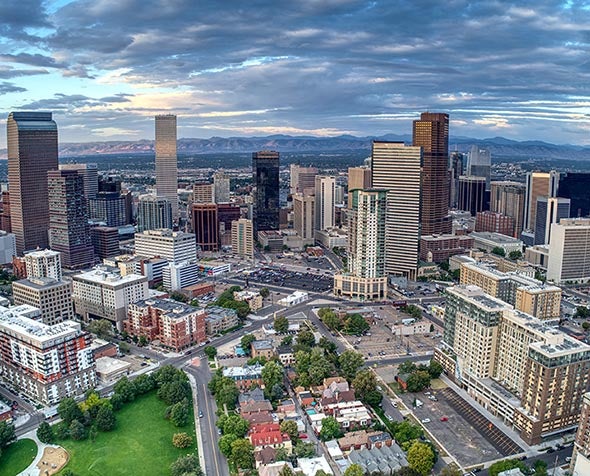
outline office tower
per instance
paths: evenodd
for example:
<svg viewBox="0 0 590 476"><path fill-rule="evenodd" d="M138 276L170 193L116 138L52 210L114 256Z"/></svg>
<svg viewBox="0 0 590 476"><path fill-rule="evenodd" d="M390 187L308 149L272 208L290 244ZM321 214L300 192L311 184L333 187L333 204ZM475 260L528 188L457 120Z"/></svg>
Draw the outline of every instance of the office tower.
<svg viewBox="0 0 590 476"><path fill-rule="evenodd" d="M114 227L98 226L94 226L90 228L91 239L94 249L95 255L101 260L115 256L120 254L118 229Z"/></svg>
<svg viewBox="0 0 590 476"><path fill-rule="evenodd" d="M230 199L230 179L228 175L221 171L215 173L213 177L214 193L214 199L215 203L229 203Z"/></svg>
<svg viewBox="0 0 590 476"><path fill-rule="evenodd" d="M3 191L1 195L1 201L0 224L0 230L10 233L12 232L11 220L10 203L10 195L8 191Z"/></svg>
<svg viewBox="0 0 590 476"><path fill-rule="evenodd" d="M340 207L344 205L345 189L346 188L342 185L338 184L335 187L334 200L335 206L336 206Z"/></svg>
<svg viewBox="0 0 590 476"><path fill-rule="evenodd" d="M448 162L449 164L448 148L449 126L449 114L435 113L422 113L420 120L413 121L413 146L422 147L423 158L422 163L421 227L421 235L442 234L449 234L452 230L452 221L448 213L448 202L445 198L449 196ZM373 187L377 186L373 181Z"/></svg>
<svg viewBox="0 0 590 476"><path fill-rule="evenodd" d="M348 265L351 273L336 274L334 278L334 295L339 296L345 296L352 299L365 300L382 299L387 296L386 255L386 219L388 202L387 191L374 189L364 190L355 189L351 193L352 205L349 216L349 230Z"/></svg>
<svg viewBox="0 0 590 476"><path fill-rule="evenodd" d="M83 177L74 170L54 170L47 173L49 200L49 237L50 245L53 250L61 252L61 260L64 267L70 269L79 269L89 267L94 264L94 252L89 232L88 215L84 193Z"/></svg>
<svg viewBox="0 0 590 476"><path fill-rule="evenodd" d="M314 244L315 211L315 195L304 195L300 193L293 195L293 227L303 241L303 244Z"/></svg>
<svg viewBox="0 0 590 476"><path fill-rule="evenodd" d="M579 423L574 443L574 447L570 467L570 473L574 476L585 476L590 474L590 392L584 395Z"/></svg>
<svg viewBox="0 0 590 476"><path fill-rule="evenodd" d="M551 198L557 196L559 177L559 173L554 171L549 172L531 172L527 173L526 182L526 193L524 207L524 220L523 229L534 231L535 227L537 198L542 197L546 197Z"/></svg>
<svg viewBox="0 0 590 476"><path fill-rule="evenodd" d="M88 211L90 220L102 222L107 226L112 227L120 227L128 224L129 220L126 198L121 196L121 192L108 192L99 190L95 198L88 199Z"/></svg>
<svg viewBox="0 0 590 476"><path fill-rule="evenodd" d="M178 177L177 154L177 119L175 115L157 115L155 118L155 157L156 179L156 191L158 196L167 198L171 205L173 219L177 221L179 216L178 207Z"/></svg>
<svg viewBox="0 0 590 476"><path fill-rule="evenodd" d="M75 312L82 317L84 321L88 322L92 319L107 319L117 326L118 331L123 330L122 322L127 317L128 304L149 298L147 277L134 274L121 276L119 269L102 265L90 271L73 276L72 281L72 294Z"/></svg>
<svg viewBox="0 0 590 476"><path fill-rule="evenodd" d="M143 195L139 197L137 216L137 229L139 233L146 230L164 229L165 228L172 229L173 224L172 207L167 198L150 195Z"/></svg>
<svg viewBox="0 0 590 476"><path fill-rule="evenodd" d="M217 208L219 228L219 237L221 246L231 246L231 237L232 223L235 221L240 219L241 215L240 208L237 204L224 203L222 204L217 204Z"/></svg>
<svg viewBox="0 0 590 476"><path fill-rule="evenodd" d="M372 176L371 181L374 188L387 190L386 222L385 226L386 240L385 273L405 276L411 279L416 279L418 264L418 248L420 233L421 173L422 152L420 147L407 146L400 142L373 141L372 148Z"/></svg>
<svg viewBox="0 0 590 476"><path fill-rule="evenodd" d="M34 277L38 278L47 277L53 278L58 281L62 281L61 252L50 250L39 250L27 253L26 253L24 257L26 269L26 274L29 278Z"/></svg>
<svg viewBox="0 0 590 476"><path fill-rule="evenodd" d="M590 173L568 173L561 173L559 179L559 196L570 199L571 201L571 217L586 217L590 216Z"/></svg>
<svg viewBox="0 0 590 476"><path fill-rule="evenodd" d="M16 305L27 304L41 310L42 321L46 324L51 325L57 324L66 320L74 319L74 315L71 292L71 286L69 282L60 281L47 277L31 277L23 280L16 281L12 283L14 303Z"/></svg>
<svg viewBox="0 0 590 476"><path fill-rule="evenodd" d="M590 280L590 219L579 218L581 219L563 219L557 224L552 224L551 237L549 244L549 258L547 268L547 280L559 283L568 281L583 282Z"/></svg>
<svg viewBox="0 0 590 476"><path fill-rule="evenodd" d="M485 209L485 193L486 181L485 177L465 176L461 176L459 179L458 202L458 209L465 211L469 211L472 216L474 216Z"/></svg>
<svg viewBox="0 0 590 476"><path fill-rule="evenodd" d="M52 119L52 114L43 112L13 112L8 115L7 126L8 176L10 191L10 211L12 231L16 237L16 248L19 255L28 250L48 247L49 209L48 204L47 171L58 169L58 140L57 125Z"/></svg>
<svg viewBox="0 0 590 476"><path fill-rule="evenodd" d="M0 230L0 264L7 264L12 263L14 255L16 257L16 238L14 234L6 232L7 231Z"/></svg>
<svg viewBox="0 0 590 476"><path fill-rule="evenodd" d="M514 237L514 220L512 217L489 211L483 211L476 214L475 232L492 232Z"/></svg>
<svg viewBox="0 0 590 476"><path fill-rule="evenodd" d="M317 167L302 167L296 164L290 164L290 194L293 195L297 193L306 193L306 190L313 190L315 187L315 177L318 173Z"/></svg>
<svg viewBox="0 0 590 476"><path fill-rule="evenodd" d="M467 171L467 175L485 177L486 181L486 190L490 190L491 172L491 154L489 150L485 149L480 149L477 145L473 145L470 150Z"/></svg>
<svg viewBox="0 0 590 476"><path fill-rule="evenodd" d="M569 218L570 214L570 199L558 197L549 198L540 196L537 200L534 240L534 245L549 244L551 236L551 224L558 223L563 218Z"/></svg>
<svg viewBox="0 0 590 476"><path fill-rule="evenodd" d="M252 220L243 218L233 222L231 231L232 237L232 252L246 259L253 259L254 255L254 248L253 227Z"/></svg>
<svg viewBox="0 0 590 476"><path fill-rule="evenodd" d="M192 223L197 245L203 251L218 251L219 247L219 226L217 205L213 203L194 203L191 209Z"/></svg>
<svg viewBox="0 0 590 476"><path fill-rule="evenodd" d="M136 233L135 238L135 255L140 257L149 258L157 256L166 259L171 262L178 263L185 261L192 262L196 261L197 253L195 235L191 233L175 232L169 229L163 229L159 230L148 230L141 233Z"/></svg>
<svg viewBox="0 0 590 476"><path fill-rule="evenodd" d="M214 185L210 183L202 183L201 182L193 184L193 203L214 203Z"/></svg>
<svg viewBox="0 0 590 476"><path fill-rule="evenodd" d="M203 265L196 262L191 263L186 261L175 264L171 262L162 268L162 284L165 290L172 292L176 291L180 292L183 288L194 285L201 281L202 281L203 271Z"/></svg>
<svg viewBox="0 0 590 476"><path fill-rule="evenodd" d="M450 158L450 165L449 170L450 174L450 182L449 186L450 192L449 202L451 208L457 208L458 195L459 179L460 176L464 175L464 155L457 151L452 151Z"/></svg>
<svg viewBox="0 0 590 476"><path fill-rule="evenodd" d="M0 352L3 357L0 361L0 378L32 399L45 405L56 405L64 398L82 394L88 389L95 388L97 384L94 359L91 345L91 335L83 331L79 323L68 321L54 325L48 325L28 317L26 312L19 312L19 308L13 309L0 308Z"/></svg>
<svg viewBox="0 0 590 476"><path fill-rule="evenodd" d="M490 205L490 212L499 213L506 216L512 217L514 221L514 230L510 235L519 238L523 230L524 205L525 203L526 189L526 185L516 182L491 182Z"/></svg>
<svg viewBox="0 0 590 476"><path fill-rule="evenodd" d="M98 171L97 164L90 163L86 164L76 163L59 165L59 170L73 170L83 177L84 189L84 195L86 199L95 198L98 191Z"/></svg>
<svg viewBox="0 0 590 476"><path fill-rule="evenodd" d="M355 189L359 189L364 190L368 189L372 187L371 178L371 169L367 167L348 167L348 193Z"/></svg>
<svg viewBox="0 0 590 476"><path fill-rule="evenodd" d="M315 230L325 230L334 226L335 222L335 178L327 176L315 176Z"/></svg>
<svg viewBox="0 0 590 476"><path fill-rule="evenodd" d="M261 151L253 153L252 157L253 161L253 176L255 187L256 187L253 211L254 232L256 237L258 231L267 230L279 230L279 153L274 151Z"/></svg>

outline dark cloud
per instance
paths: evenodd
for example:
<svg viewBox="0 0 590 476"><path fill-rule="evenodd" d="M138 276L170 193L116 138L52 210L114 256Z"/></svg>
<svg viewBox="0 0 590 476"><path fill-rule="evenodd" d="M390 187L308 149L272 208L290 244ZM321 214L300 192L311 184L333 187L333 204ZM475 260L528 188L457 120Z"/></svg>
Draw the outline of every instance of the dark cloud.
<svg viewBox="0 0 590 476"><path fill-rule="evenodd" d="M20 53L18 54L0 54L0 61L9 62L41 67L60 68L64 68L66 64L57 62L54 58L45 55L37 54Z"/></svg>
<svg viewBox="0 0 590 476"><path fill-rule="evenodd" d="M48 71L44 69L17 69L10 66L6 66L0 65L0 79L7 79L19 77L30 76L44 74L48 74Z"/></svg>
<svg viewBox="0 0 590 476"><path fill-rule="evenodd" d="M14 93L18 93L27 91L25 88L19 87L9 82L0 82L0 95L3 94Z"/></svg>

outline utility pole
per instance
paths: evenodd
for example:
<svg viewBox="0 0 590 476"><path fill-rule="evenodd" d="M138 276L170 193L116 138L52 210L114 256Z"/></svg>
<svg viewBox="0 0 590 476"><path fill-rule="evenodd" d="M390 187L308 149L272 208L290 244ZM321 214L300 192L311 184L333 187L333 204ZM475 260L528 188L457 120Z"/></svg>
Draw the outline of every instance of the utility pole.
<svg viewBox="0 0 590 476"><path fill-rule="evenodd" d="M556 455L554 463L554 467L553 469L552 476L555 476L557 464L559 457L559 455Z"/></svg>

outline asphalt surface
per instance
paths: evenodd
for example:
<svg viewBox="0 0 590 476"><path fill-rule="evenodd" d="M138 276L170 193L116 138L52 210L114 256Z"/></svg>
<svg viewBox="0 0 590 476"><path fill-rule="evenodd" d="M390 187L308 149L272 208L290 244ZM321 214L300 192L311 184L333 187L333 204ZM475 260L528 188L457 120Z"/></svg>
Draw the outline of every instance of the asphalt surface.
<svg viewBox="0 0 590 476"><path fill-rule="evenodd" d="M548 474L552 476L554 467L559 467L569 463L566 462L566 457L572 457L573 446L570 446L550 453L543 452L536 456L530 457L523 461L528 467L533 467L536 460L541 460L547 463ZM489 476L489 472L486 468L474 473L478 476Z"/></svg>

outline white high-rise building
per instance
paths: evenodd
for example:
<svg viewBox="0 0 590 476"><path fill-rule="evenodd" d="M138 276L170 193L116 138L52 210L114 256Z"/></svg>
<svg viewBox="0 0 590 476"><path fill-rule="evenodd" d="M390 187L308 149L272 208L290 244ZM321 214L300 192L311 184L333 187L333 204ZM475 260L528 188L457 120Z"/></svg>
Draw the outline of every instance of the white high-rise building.
<svg viewBox="0 0 590 476"><path fill-rule="evenodd" d="M304 195L298 193L292 196L293 202L293 226L294 228L302 239L304 244L313 244L314 242L315 201L315 196L311 195Z"/></svg>
<svg viewBox="0 0 590 476"><path fill-rule="evenodd" d="M421 162L422 152L421 147L415 146L407 146L401 142L373 141L372 152L372 187L387 190L386 236L385 273L416 279L418 263L418 249L420 233ZM446 198L440 197L441 201Z"/></svg>
<svg viewBox="0 0 590 476"><path fill-rule="evenodd" d="M0 230L0 264L6 264L11 263L14 256L16 256L16 238L14 234L6 232L7 231Z"/></svg>
<svg viewBox="0 0 590 476"><path fill-rule="evenodd" d="M135 254L142 257L149 258L157 256L168 260L173 263L178 263L186 261L191 262L197 261L195 233L174 232L168 229L161 229L159 230L147 230L141 233L135 233Z"/></svg>
<svg viewBox="0 0 590 476"><path fill-rule="evenodd" d="M157 195L168 199L171 205L173 219L177 220L179 215L178 206L178 177L177 154L177 119L175 115L159 115L155 117L155 154L156 176L156 187Z"/></svg>
<svg viewBox="0 0 590 476"><path fill-rule="evenodd" d="M213 183L214 191L213 189L214 201L216 203L230 203L230 179L228 175L221 171L215 173L213 177Z"/></svg>
<svg viewBox="0 0 590 476"><path fill-rule="evenodd" d="M137 229L140 233L146 230L164 229L166 228L171 229L173 225L172 207L168 199L164 197L160 197L152 195L143 195L139 197L137 216Z"/></svg>
<svg viewBox="0 0 590 476"><path fill-rule="evenodd" d="M28 278L38 278L49 277L61 281L62 277L61 258L61 253L53 250L38 250L25 254L25 265Z"/></svg>
<svg viewBox="0 0 590 476"><path fill-rule="evenodd" d="M324 230L331 228L335 225L335 178L328 176L315 176L315 230Z"/></svg>
<svg viewBox="0 0 590 476"><path fill-rule="evenodd" d="M590 218L563 219L551 225L551 237L549 245L549 256L547 270L547 279L556 283L560 283L568 281L581 282L590 281Z"/></svg>
<svg viewBox="0 0 590 476"><path fill-rule="evenodd" d="M254 253L253 222L249 219L242 218L232 222L231 235L232 233L232 252L247 259L253 259Z"/></svg>

